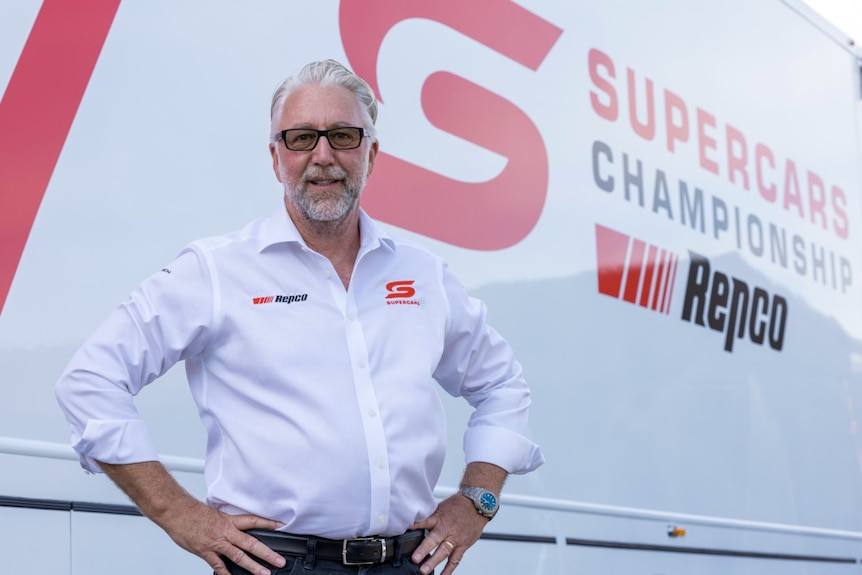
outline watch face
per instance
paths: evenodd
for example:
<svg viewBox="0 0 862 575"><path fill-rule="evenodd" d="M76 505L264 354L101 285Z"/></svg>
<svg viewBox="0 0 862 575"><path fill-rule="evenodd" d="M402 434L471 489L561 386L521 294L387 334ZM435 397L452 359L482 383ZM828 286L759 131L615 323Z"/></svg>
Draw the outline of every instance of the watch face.
<svg viewBox="0 0 862 575"><path fill-rule="evenodd" d="M497 499L491 492L486 492L481 495L480 500L480 504L484 510L489 512L494 510L497 506Z"/></svg>

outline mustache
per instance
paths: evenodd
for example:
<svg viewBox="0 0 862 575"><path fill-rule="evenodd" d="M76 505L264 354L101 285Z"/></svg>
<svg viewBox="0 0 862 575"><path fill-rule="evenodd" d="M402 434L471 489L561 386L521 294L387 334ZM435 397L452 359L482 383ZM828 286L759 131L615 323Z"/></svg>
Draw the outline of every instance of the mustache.
<svg viewBox="0 0 862 575"><path fill-rule="evenodd" d="M347 171L340 167L334 166L324 169L317 167L309 166L303 174L303 181L316 180L342 180L348 177Z"/></svg>

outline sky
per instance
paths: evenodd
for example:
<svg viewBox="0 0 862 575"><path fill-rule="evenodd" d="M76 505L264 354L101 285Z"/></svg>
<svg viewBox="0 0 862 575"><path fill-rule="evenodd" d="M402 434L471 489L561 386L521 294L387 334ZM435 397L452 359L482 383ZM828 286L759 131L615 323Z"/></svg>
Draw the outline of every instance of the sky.
<svg viewBox="0 0 862 575"><path fill-rule="evenodd" d="M856 46L862 46L862 0L805 0L803 1L823 16L843 32L855 40Z"/></svg>

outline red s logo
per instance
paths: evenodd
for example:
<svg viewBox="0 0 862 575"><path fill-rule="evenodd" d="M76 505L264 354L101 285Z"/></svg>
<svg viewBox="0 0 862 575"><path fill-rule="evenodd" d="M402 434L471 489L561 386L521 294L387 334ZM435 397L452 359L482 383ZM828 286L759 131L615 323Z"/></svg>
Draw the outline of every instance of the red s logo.
<svg viewBox="0 0 862 575"><path fill-rule="evenodd" d="M3 306L41 201L121 0L45 0L41 8L0 103L0 246L0 311Z"/></svg>
<svg viewBox="0 0 862 575"><path fill-rule="evenodd" d="M412 286L415 280L404 280L398 281L389 282L386 286L386 288L389 293L386 297L386 299L402 298L411 298L416 294L416 290Z"/></svg>
<svg viewBox="0 0 862 575"><path fill-rule="evenodd" d="M465 79L447 72L437 72L428 77L422 89L422 106L429 120L438 127L508 158L506 168L493 180L477 183L454 180L382 152L378 154L374 174L363 194L363 206L379 219L458 246L481 250L503 249L521 241L535 227L543 207L548 187L548 160L543 140L535 125L515 104ZM345 50L355 72L368 81L382 102L376 71L379 51L385 35L397 23L410 18L424 18L441 22L535 71L561 35L562 30L509 0L427 0L367 0L363 2L345 1L340 2L340 29Z"/></svg>

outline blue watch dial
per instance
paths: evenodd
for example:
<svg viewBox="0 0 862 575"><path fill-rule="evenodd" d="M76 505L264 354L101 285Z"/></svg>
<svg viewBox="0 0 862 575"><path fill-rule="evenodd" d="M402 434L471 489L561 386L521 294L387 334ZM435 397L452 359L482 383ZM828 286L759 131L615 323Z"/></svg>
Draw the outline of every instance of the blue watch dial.
<svg viewBox="0 0 862 575"><path fill-rule="evenodd" d="M492 493L486 492L481 495L480 499L480 503L485 510L490 512L494 510L497 506L497 499Z"/></svg>

